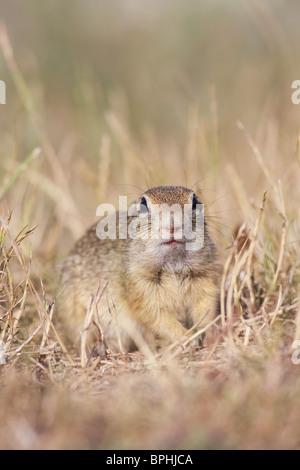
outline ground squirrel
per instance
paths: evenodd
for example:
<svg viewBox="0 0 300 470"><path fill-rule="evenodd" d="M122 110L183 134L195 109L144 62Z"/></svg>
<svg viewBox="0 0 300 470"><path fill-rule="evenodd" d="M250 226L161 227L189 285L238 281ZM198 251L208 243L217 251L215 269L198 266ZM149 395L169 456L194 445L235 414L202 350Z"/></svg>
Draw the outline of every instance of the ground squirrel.
<svg viewBox="0 0 300 470"><path fill-rule="evenodd" d="M100 283L107 286L97 306L98 317L108 348L113 351L119 351L121 342L123 350L129 351L135 346L139 347L143 344L151 344L154 338L158 338L164 342L171 343L184 336L191 327L202 328L215 317L218 303L218 263L215 244L208 232L205 221L200 217L200 225L196 223L197 209L202 206L195 192L182 186L162 186L149 189L141 196L134 207L136 211L134 215L126 213L125 222L120 212L110 215L106 222L112 221L116 214L117 230L115 239L99 239L98 227L96 223L79 239L68 257L60 263L61 277L63 287L58 297L58 315L63 320L69 338L75 343L79 339L85 316L92 294L95 295ZM186 220L181 217L186 208L193 232L193 240L184 229ZM129 224L138 219L138 225L134 225L133 235L128 238ZM162 222L154 229L155 213ZM165 211L171 207L173 211L164 219ZM126 224L126 237L124 240L124 224ZM120 233L123 229L123 239L120 239ZM196 244L189 247L191 240ZM196 237L202 229L202 236Z"/></svg>

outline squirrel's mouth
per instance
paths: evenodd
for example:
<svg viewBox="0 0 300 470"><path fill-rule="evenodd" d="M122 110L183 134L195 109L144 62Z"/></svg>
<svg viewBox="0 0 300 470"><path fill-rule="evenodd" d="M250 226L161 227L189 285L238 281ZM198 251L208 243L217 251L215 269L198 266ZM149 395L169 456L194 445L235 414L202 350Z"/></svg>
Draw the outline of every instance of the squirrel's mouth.
<svg viewBox="0 0 300 470"><path fill-rule="evenodd" d="M183 244L183 241L182 240L170 239L172 240L167 240L162 242L162 244L166 246L173 247L179 246Z"/></svg>

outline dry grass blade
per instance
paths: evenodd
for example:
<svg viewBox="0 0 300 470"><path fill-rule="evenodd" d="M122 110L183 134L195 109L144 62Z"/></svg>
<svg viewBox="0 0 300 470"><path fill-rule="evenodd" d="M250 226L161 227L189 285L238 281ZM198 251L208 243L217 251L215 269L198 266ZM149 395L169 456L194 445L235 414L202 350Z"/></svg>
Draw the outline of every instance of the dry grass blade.
<svg viewBox="0 0 300 470"><path fill-rule="evenodd" d="M111 158L111 142L110 137L106 135L102 137L100 152L100 155L98 185L98 189L97 194L99 202L106 201L109 178Z"/></svg>
<svg viewBox="0 0 300 470"><path fill-rule="evenodd" d="M259 149L252 138L249 132L247 131L242 122L238 121L237 124L238 128L242 130L245 136L247 141L253 152L256 158L258 163L262 170L267 180L272 188L273 189L275 188L275 184L272 177L270 172L264 161L260 151Z"/></svg>
<svg viewBox="0 0 300 470"><path fill-rule="evenodd" d="M18 347L14 350L9 353L7 353L8 357L11 359L22 351L26 345L28 345L36 335L44 324L45 322L45 320L43 320L36 328L32 334Z"/></svg>
<svg viewBox="0 0 300 470"><path fill-rule="evenodd" d="M40 347L41 351L43 349L45 345L48 338L49 333L52 321L54 310L55 304L54 302L50 305L49 306L47 311L48 315L46 321L45 327L43 333L43 335Z"/></svg>
<svg viewBox="0 0 300 470"><path fill-rule="evenodd" d="M271 328L272 327L275 321L280 308L282 304L282 287L280 284L279 290L279 294L275 311L272 316L270 324Z"/></svg>
<svg viewBox="0 0 300 470"><path fill-rule="evenodd" d="M185 348L202 335L206 332L214 325L219 322L220 318L221 320L221 315L219 315L216 317L204 327L198 330L193 334L186 340L185 340L182 345L184 349Z"/></svg>
<svg viewBox="0 0 300 470"><path fill-rule="evenodd" d="M99 286L96 295L92 295L88 306L83 326L81 333L81 367L84 368L87 366L88 359L87 354L87 343L88 331L90 326L94 320L94 317L97 311L97 306L103 296L105 291L107 287L107 282L102 289L99 281ZM95 320L98 321L98 318Z"/></svg>
<svg viewBox="0 0 300 470"><path fill-rule="evenodd" d="M53 323L52 321L51 324L51 328L56 337L61 348L67 359L72 366L76 365L69 353L60 336Z"/></svg>
<svg viewBox="0 0 300 470"><path fill-rule="evenodd" d="M266 201L267 192L265 190L263 197L261 208L260 208L258 217L256 221L253 233L253 236L250 245L248 253L247 266L247 274L246 278L250 295L252 306L254 305L255 299L253 291L251 279L252 279L252 271L253 257L254 249L257 237L259 227L262 217L263 214Z"/></svg>
<svg viewBox="0 0 300 470"><path fill-rule="evenodd" d="M271 285L271 290L272 290L276 287L280 272L282 268L282 266L285 250L286 245L287 229L287 222L285 209L285 205L283 196L282 191L281 181L279 179L278 184L280 197L281 201L282 213L280 211L280 215L282 219L282 225L281 240L279 254L276 271L274 277L273 281Z"/></svg>
<svg viewBox="0 0 300 470"><path fill-rule="evenodd" d="M9 178L7 182L3 185L3 187L0 191L0 199L2 198L20 175L21 173L25 171L32 161L36 159L40 154L41 149L39 148L35 148L32 152L17 168Z"/></svg>
<svg viewBox="0 0 300 470"><path fill-rule="evenodd" d="M225 262L222 276L221 281L220 304L222 324L223 328L226 323L226 313L232 319L231 304L232 303L228 303L226 299L226 288L228 291L228 286L225 285L228 283L229 276L231 266L236 256L237 250L238 245L240 237L246 227L245 224L242 224L238 231L237 235L235 239ZM231 285L231 280L230 283Z"/></svg>

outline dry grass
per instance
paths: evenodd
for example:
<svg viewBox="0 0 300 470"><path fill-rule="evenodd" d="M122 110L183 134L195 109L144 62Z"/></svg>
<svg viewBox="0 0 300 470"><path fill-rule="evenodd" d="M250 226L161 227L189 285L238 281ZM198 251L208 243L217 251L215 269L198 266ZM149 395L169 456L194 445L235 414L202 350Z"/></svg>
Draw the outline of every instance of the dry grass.
<svg viewBox="0 0 300 470"><path fill-rule="evenodd" d="M191 26L189 44L182 35L180 44L185 48L182 60L172 56L172 48L193 17L199 13L197 5L177 16L167 1L162 12L154 5L148 20L137 7L137 23L113 22L110 31L98 32L101 59L114 77L120 73L120 83L111 88L97 89L97 71L87 68L95 60L92 49L85 69L74 78L75 102L68 96L61 102L59 91L54 85L53 102L47 101L45 90L53 78L43 76L43 58L38 49L21 60L22 46L15 31L15 46L9 32L14 31L9 4L4 7L8 20L0 25L1 59L6 80L15 91L13 113L19 113L22 126L13 132L1 117L0 176L0 441L1 449L43 449L64 448L110 449L299 448L300 408L299 366L292 364L293 342L300 339L299 168L298 114L284 88L296 70L290 62L289 41L285 19L276 9L255 7L239 11L239 21L231 24L229 18L227 44L232 52L230 62L236 86L241 84L252 92L250 98L230 87L225 63L219 66L228 87L225 98L217 93L220 83L214 83L198 98L187 96L179 90L196 87L196 81L181 73L185 67L198 78L200 73L188 46L205 43L210 53L202 59L206 68L214 67L223 53L209 39L209 33L203 24L204 40ZM100 327L97 300L106 291L103 285L91 301L83 326L81 354L66 350L56 318L51 281L53 261L63 256L80 233L92 222L99 202L116 202L118 194L128 194L132 199L147 186L162 184L196 185L208 209L207 220L218 245L223 268L221 287L221 313L212 340L201 349L195 349L188 342L145 356L140 353L95 357L86 345L86 331L94 320ZM273 54L267 61L256 45L252 51L262 70L255 91L251 85L257 73L247 61L239 64L235 60L239 55L240 20L250 27L249 17L253 18ZM152 41L170 53L170 65L165 74L154 77L159 102L173 107L168 114L147 94L149 68L141 61L140 41L151 64L161 65L159 47L154 58L149 45ZM156 35L155 25L165 25L171 9L173 23L166 41ZM100 44L108 44L116 52L114 40L121 50L118 56L123 68L106 55ZM276 85L268 75L275 63L282 66ZM218 24L221 13L217 9L214 17L206 5L202 13ZM75 1L68 11L76 15L69 20L75 24L80 7ZM35 8L47 27L47 14L32 1L31 8ZM169 75L176 76L177 85L163 84ZM101 10L105 18L113 18L110 7ZM42 39L48 35L36 26L36 35ZM87 37L82 21L82 41ZM130 64L122 62L125 51ZM232 109L227 109L227 100L232 100ZM63 83L63 71L56 70ZM147 32L141 34L139 21ZM291 5L289 19L295 16ZM120 24L127 30L124 38ZM70 58L76 57L70 47Z"/></svg>

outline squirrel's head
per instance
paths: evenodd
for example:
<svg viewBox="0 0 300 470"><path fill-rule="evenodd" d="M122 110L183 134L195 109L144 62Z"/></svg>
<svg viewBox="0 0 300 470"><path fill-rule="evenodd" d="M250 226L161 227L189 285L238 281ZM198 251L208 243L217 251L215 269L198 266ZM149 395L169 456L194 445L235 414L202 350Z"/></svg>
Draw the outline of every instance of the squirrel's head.
<svg viewBox="0 0 300 470"><path fill-rule="evenodd" d="M140 198L137 205L137 212L138 216L135 222L134 228L137 239L145 240L144 246L149 250L154 251L160 255L167 256L176 256L185 251L198 250L202 248L204 240L204 232L205 226L204 221L203 206L194 191L180 186L162 186L152 188L146 191Z"/></svg>

